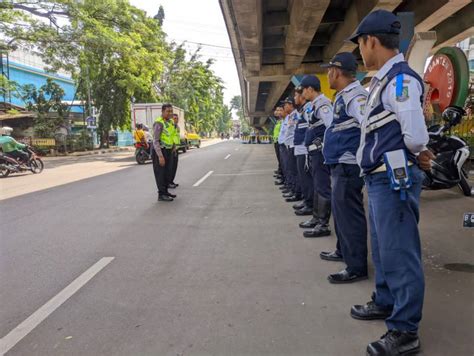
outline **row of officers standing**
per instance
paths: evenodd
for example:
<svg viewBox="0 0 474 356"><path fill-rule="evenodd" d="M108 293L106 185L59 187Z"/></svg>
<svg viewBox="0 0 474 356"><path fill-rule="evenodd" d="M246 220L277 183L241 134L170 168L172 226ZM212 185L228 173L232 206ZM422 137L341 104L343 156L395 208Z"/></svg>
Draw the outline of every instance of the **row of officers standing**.
<svg viewBox="0 0 474 356"><path fill-rule="evenodd" d="M430 168L433 155L426 147L429 139L422 108L423 80L412 70L399 52L400 21L393 13L379 9L369 14L360 24L349 40L358 44L366 69L376 71L367 92L356 79L357 63L352 53L339 53L326 65L329 84L337 93L333 102L322 93L319 79L315 76L304 76L293 97L289 97L275 109L276 124L274 130L275 150L279 165L274 174L287 202L298 202L293 207L296 215L313 217L300 224L306 238L316 238L331 235L330 220L332 214L337 242L334 251L319 253L322 260L344 262L347 268L328 276L328 282L336 284L351 283L368 278L367 223L363 200L363 187L367 189L372 258L375 269L375 289L370 301L363 305L353 305L349 315L358 320L384 319L388 330L380 339L367 345L367 355L397 355L416 354L420 349L418 327L421 319L424 294L424 282L418 226L421 185L425 170Z"/></svg>

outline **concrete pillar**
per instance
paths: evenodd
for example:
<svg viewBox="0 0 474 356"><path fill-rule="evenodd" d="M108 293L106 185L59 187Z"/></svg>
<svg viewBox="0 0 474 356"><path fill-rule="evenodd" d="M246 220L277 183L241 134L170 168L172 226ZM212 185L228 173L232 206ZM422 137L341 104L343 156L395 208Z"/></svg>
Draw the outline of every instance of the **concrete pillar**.
<svg viewBox="0 0 474 356"><path fill-rule="evenodd" d="M291 0L289 6L288 11L290 15L290 24L285 41L285 69L295 69L300 65L320 24L322 19L331 0L321 0L317 1L307 0Z"/></svg>

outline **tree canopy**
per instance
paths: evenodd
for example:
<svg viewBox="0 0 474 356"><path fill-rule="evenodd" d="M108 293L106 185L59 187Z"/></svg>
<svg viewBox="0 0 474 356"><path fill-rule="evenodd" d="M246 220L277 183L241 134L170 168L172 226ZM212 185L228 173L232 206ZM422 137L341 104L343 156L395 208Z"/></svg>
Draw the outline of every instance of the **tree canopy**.
<svg viewBox="0 0 474 356"><path fill-rule="evenodd" d="M130 102L169 102L185 110L187 120L199 132L221 131L224 122L228 124L229 110L223 103L223 83L212 70L213 60L202 61L199 51L187 53L182 45L167 41L166 36L162 29L165 13L161 4L155 17L150 17L143 11L129 4L128 0L59 0L30 2L18 1L5 1L0 4L0 30L4 35L0 40L0 46L8 51L18 46L30 46L41 55L52 71L62 69L70 71L78 87L77 99L90 100L100 116L98 128L102 143L105 143L109 130L116 127L125 128L130 125Z"/></svg>

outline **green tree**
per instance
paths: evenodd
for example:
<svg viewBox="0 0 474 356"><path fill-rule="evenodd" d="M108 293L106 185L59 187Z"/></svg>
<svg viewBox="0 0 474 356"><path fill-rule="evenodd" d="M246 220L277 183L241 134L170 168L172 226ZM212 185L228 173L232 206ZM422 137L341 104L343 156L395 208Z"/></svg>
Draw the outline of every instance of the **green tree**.
<svg viewBox="0 0 474 356"><path fill-rule="evenodd" d="M232 126L232 114L231 110L227 105L223 105L222 110L222 112L221 116L218 121L217 131L220 133L228 133L230 130Z"/></svg>
<svg viewBox="0 0 474 356"><path fill-rule="evenodd" d="M77 30L82 31L87 39L85 46L79 57L79 63L81 79L85 85L81 86L81 97L88 98L86 90L91 90L93 102L99 113L99 123L98 128L102 145L106 144L109 130L114 127L120 127L125 128L130 126L130 105L132 96L138 102L148 102L156 100L156 95L153 89L153 84L161 75L163 68L163 60L167 55L164 35L156 21L146 16L144 12L124 2L111 0L102 0L99 5L96 1L86 0L81 23ZM101 12L103 19L98 21L92 16L97 12Z"/></svg>
<svg viewBox="0 0 474 356"><path fill-rule="evenodd" d="M212 70L213 61L209 60L203 63L200 59L199 49L190 55L189 60L186 60L186 53L182 45L171 44L172 48L171 55L165 62L165 70L158 86L161 90L159 96L162 101L170 102L184 109L186 113L186 120L193 126L196 131L209 133L218 129L219 121L222 116L223 108L223 85L221 80Z"/></svg>
<svg viewBox="0 0 474 356"><path fill-rule="evenodd" d="M234 111L235 110L240 122L240 130L243 135L249 135L251 131L250 126L248 120L245 118L242 100L242 99L240 95L238 96L234 96L231 100L231 107Z"/></svg>
<svg viewBox="0 0 474 356"><path fill-rule="evenodd" d="M164 10L162 6L154 18L147 17L144 12L130 5L128 0L58 0L26 2L6 1L0 3L0 27L3 43L11 49L15 45L34 45L40 52L49 69L54 71L60 68L70 71L78 84L77 98L88 102L87 108L94 106L99 114L99 132L102 145L106 145L109 129L118 127L125 128L130 125L130 103L132 97L137 102L168 101L185 110L187 119L197 131L212 132L218 128L224 110L222 81L212 70L212 60L202 61L198 50L188 55L182 45L166 42L161 26L164 16Z"/></svg>
<svg viewBox="0 0 474 356"><path fill-rule="evenodd" d="M36 113L36 116L34 120L34 128L35 132L39 137L48 138L53 137L59 128L64 125L68 106L62 103L63 98L65 93L61 86L54 82L52 79L48 78L46 83L38 89L33 85L26 85L22 88L23 92L23 99L27 104L27 109Z"/></svg>
<svg viewBox="0 0 474 356"><path fill-rule="evenodd" d="M131 97L135 97L139 101L147 101L156 99L152 84L160 77L163 66L163 57L167 55L164 36L159 24L153 19L146 16L145 12L133 7L125 0L62 0L58 1L25 2L17 3L12 1L0 5L0 18L8 21L2 25L5 30L5 39L10 43L25 44L34 44L52 71L61 68L71 71L78 84L78 98L88 101L90 97L99 114L99 131L102 146L107 144L108 131L113 127L125 127L130 124L129 110ZM58 17L63 18L63 25L59 25Z"/></svg>

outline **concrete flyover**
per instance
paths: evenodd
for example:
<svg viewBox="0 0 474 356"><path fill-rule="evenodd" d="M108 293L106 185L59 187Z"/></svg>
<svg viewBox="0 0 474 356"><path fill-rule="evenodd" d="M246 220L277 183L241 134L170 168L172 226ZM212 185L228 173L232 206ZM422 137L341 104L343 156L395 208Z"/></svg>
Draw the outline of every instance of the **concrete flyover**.
<svg viewBox="0 0 474 356"><path fill-rule="evenodd" d="M264 126L276 103L293 90L295 75L324 73L320 64L328 60L335 54L342 51L353 51L359 59L362 71L362 63L359 52L353 44L344 41L355 29L360 20L370 12L377 9L386 9L395 13L404 12L414 12L415 32L435 30L438 38L433 51L443 46L451 45L474 34L474 4L469 0L435 0L425 1L403 0L241 0L219 0L229 35L238 71L245 112L252 126L259 127Z"/></svg>

